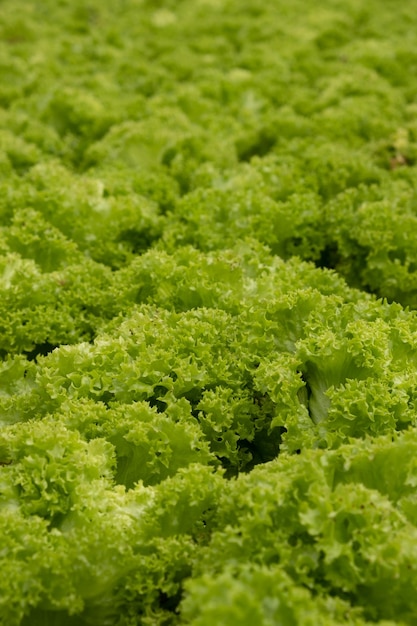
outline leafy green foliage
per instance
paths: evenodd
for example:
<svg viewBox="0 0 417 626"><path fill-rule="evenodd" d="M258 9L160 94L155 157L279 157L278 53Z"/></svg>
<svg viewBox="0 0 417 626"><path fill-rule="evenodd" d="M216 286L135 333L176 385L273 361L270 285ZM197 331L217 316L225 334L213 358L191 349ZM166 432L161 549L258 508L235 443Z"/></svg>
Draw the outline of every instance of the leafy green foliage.
<svg viewBox="0 0 417 626"><path fill-rule="evenodd" d="M415 179L417 163L415 6L411 0L402 3L325 0L320 6L301 0L261 3L250 0L127 0L123 2L2 0L0 16L0 624L11 626L224 626L246 625L411 626L417 622L417 464L417 268Z"/></svg>

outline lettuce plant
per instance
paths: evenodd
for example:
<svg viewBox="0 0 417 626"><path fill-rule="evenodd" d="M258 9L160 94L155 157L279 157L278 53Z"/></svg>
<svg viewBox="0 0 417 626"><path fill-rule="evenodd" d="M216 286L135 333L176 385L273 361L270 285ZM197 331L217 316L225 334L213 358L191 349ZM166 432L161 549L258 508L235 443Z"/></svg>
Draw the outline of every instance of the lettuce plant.
<svg viewBox="0 0 417 626"><path fill-rule="evenodd" d="M9 626L317 626L413 626L417 619L417 364L416 147L417 42L415 4L326 0L318 6L304 0L260 2L252 0L127 0L123 2L2 0L0 20L0 623Z"/></svg>

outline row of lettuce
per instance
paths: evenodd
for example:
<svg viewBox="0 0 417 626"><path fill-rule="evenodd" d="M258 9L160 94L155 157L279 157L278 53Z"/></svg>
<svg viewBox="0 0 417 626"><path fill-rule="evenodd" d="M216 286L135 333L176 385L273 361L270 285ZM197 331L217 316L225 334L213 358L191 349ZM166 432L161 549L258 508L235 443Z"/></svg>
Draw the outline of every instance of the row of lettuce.
<svg viewBox="0 0 417 626"><path fill-rule="evenodd" d="M101 293L102 321L95 340L63 345L44 355L17 354L2 361L0 407L2 426L0 437L3 551L0 613L7 624L227 624L358 624L411 624L416 614L415 589L416 479L417 315L348 287L336 273L295 260L284 262L257 243L245 242L233 250L205 253L183 246L175 255L152 249L118 272ZM58 315L32 304L41 329L78 314L75 303Z"/></svg>
<svg viewBox="0 0 417 626"><path fill-rule="evenodd" d="M417 58L413 2L371 2L327 0L319 8L305 1L256 3L252 0L126 0L122 2L2 0L0 15L0 532L0 623L9 626L317 626L410 626L417 621L417 462L417 281L416 126Z"/></svg>
<svg viewBox="0 0 417 626"><path fill-rule="evenodd" d="M272 253L286 259L296 256L322 267L334 268L353 286L414 308L417 304L416 278L417 274L417 222L415 168L410 166L389 172L349 150L331 146L328 140L320 147L309 138L296 148L304 154L300 157L283 153L255 157L228 170L217 164L212 172L213 162L203 163L204 176L193 189L181 193L180 175L172 171L171 164L142 169L137 161L123 168L113 167L82 174L72 172L56 159L33 165L25 174L6 176L0 186L0 249L7 265L13 265L16 255L36 263L41 273L59 272L70 266L94 261L100 265L91 271L96 274L125 267L139 254L154 247L171 252L184 245L191 245L204 252L232 247L237 239L252 238L269 247ZM172 149L189 173L198 176L194 161L210 157L200 155L198 146L188 145L186 140L183 145ZM128 143L133 140L137 146L142 147L141 138L129 127L119 150L128 152Z"/></svg>
<svg viewBox="0 0 417 626"><path fill-rule="evenodd" d="M137 485L132 489L115 488L111 479L113 458L110 444L100 439L86 440L67 426L70 421L63 411L59 419L50 420L49 431L40 421L25 425L13 443L18 452L12 473L15 480L24 477L26 491L20 515L13 503L13 486L8 472L3 480L10 492L10 505L2 510L3 549L9 553L2 575L2 615L8 624L191 624L199 626L245 624L307 624L367 626L377 623L386 626L412 624L416 614L416 502L415 498L417 441L414 432L404 433L393 441L391 436L344 446L335 451L309 450L296 457L283 456L229 482L205 465L191 465L154 486ZM51 527L34 501L43 482L42 497L58 520Z"/></svg>
<svg viewBox="0 0 417 626"><path fill-rule="evenodd" d="M400 9L389 0L382 11L376 1L364 6L355 0L343 7L335 0L328 0L319 10L299 0L289 7L278 1L256 8L252 2L201 0L195 4L130 0L116 9L104 3L48 3L4 2L0 25L2 35L0 103L0 250L36 260L44 271L56 270L86 256L113 269L126 265L139 253L157 244L170 251L186 243L205 251L227 248L239 238L252 236L286 260L295 255L324 267L333 267L354 286L415 308L417 267L415 163L417 151L415 45L410 26L414 21L411 2L405 2ZM38 238L48 242L47 249L39 250Z"/></svg>

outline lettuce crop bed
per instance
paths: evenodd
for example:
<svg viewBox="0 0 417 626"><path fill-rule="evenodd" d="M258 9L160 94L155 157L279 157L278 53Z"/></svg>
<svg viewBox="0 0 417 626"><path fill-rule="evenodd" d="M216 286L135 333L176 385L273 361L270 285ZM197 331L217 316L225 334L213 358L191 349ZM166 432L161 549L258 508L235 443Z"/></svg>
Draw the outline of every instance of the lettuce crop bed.
<svg viewBox="0 0 417 626"><path fill-rule="evenodd" d="M417 16L415 1L257 0L0 0L0 624L7 626L411 626L417 623Z"/></svg>

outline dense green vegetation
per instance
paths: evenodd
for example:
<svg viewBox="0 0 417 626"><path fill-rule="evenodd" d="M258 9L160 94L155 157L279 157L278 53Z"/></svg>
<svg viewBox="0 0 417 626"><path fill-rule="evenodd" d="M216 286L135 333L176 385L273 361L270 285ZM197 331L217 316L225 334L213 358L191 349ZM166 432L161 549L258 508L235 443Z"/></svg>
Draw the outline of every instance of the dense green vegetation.
<svg viewBox="0 0 417 626"><path fill-rule="evenodd" d="M414 1L337 0L258 3L254 0L43 0L0 0L0 625L9 626L413 626L417 621L417 12Z"/></svg>

